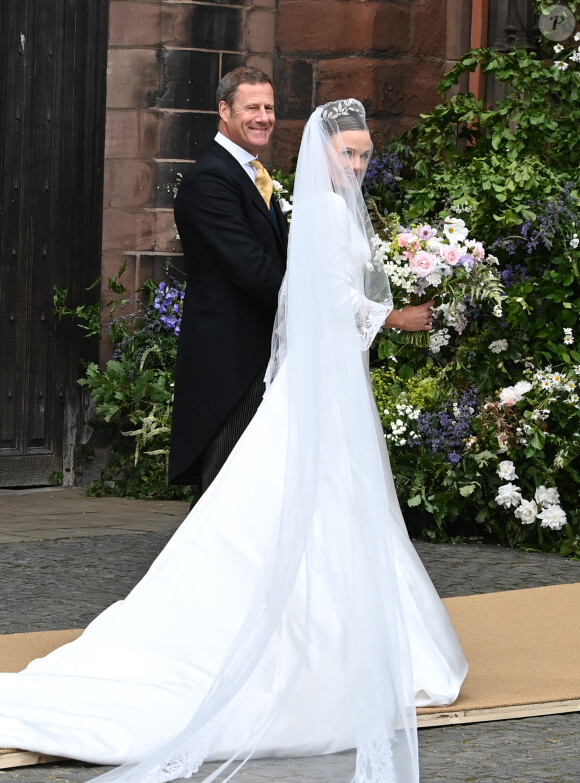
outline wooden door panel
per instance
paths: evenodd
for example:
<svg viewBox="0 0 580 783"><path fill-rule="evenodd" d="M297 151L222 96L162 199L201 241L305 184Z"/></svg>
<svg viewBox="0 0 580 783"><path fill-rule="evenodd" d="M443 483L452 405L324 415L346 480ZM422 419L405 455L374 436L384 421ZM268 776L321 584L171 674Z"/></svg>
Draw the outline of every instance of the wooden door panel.
<svg viewBox="0 0 580 783"><path fill-rule="evenodd" d="M69 324L58 325L52 311L53 285L67 287L75 304L86 300L86 286L100 274L102 180L104 145L108 3L101 0L2 0L0 7L0 66L2 70L0 89L0 487L51 484L50 475L62 470L65 405L74 407L81 402L76 380L81 371L80 358L94 358Z"/></svg>

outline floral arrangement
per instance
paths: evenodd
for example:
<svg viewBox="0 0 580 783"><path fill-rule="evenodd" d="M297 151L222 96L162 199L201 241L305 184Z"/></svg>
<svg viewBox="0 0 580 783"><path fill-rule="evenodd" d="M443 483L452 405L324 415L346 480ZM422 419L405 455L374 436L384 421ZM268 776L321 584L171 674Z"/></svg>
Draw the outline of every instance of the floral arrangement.
<svg viewBox="0 0 580 783"><path fill-rule="evenodd" d="M498 262L495 256L486 254L482 243L468 237L468 229L461 218L445 217L441 233L429 224L414 225L409 228L398 227L392 232L393 217L383 222L382 234L387 233L387 239L381 239L379 234L374 241L374 262L382 261L390 281L394 297L398 305L417 304L435 298L434 319L437 329L430 334L426 332L408 333L408 339L415 344L429 345L433 352L437 352L450 341L449 328L462 335L468 323L468 304L478 301L490 301L493 305L493 315L502 317L502 303L505 296L500 276L496 269Z"/></svg>

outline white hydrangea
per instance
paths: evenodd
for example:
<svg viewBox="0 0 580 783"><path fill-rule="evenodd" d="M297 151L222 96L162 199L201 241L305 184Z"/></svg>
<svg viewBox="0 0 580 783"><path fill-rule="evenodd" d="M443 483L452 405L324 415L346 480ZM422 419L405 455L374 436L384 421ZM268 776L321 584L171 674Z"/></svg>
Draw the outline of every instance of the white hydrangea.
<svg viewBox="0 0 580 783"><path fill-rule="evenodd" d="M488 348L492 353L497 354L505 351L508 347L508 341L505 339L499 339L489 344Z"/></svg>
<svg viewBox="0 0 580 783"><path fill-rule="evenodd" d="M535 500L540 506L555 505L559 503L560 499L558 491L555 487L548 487L541 485L535 490Z"/></svg>
<svg viewBox="0 0 580 783"><path fill-rule="evenodd" d="M433 353L438 353L441 349L449 343L450 339L450 334L448 329L443 328L435 332L430 334L430 348Z"/></svg>
<svg viewBox="0 0 580 783"><path fill-rule="evenodd" d="M521 503L514 512L515 517L519 519L524 524L531 524L536 520L538 513L538 505L533 501L522 500Z"/></svg>
<svg viewBox="0 0 580 783"><path fill-rule="evenodd" d="M510 483L500 486L495 499L498 504L506 508L513 506L514 507L518 507L522 500L521 492L518 486L510 482Z"/></svg>
<svg viewBox="0 0 580 783"><path fill-rule="evenodd" d="M515 468L514 463L510 460L504 460L498 463L497 474L501 479L508 481L512 481L518 478Z"/></svg>
<svg viewBox="0 0 580 783"><path fill-rule="evenodd" d="M436 270L427 276L426 281L427 285L431 286L436 287L440 286L442 281L442 277L441 273L437 270Z"/></svg>
<svg viewBox="0 0 580 783"><path fill-rule="evenodd" d="M548 505L538 514L538 518L541 519L541 527L546 527L555 530L559 530L565 525L567 520L565 512L559 505Z"/></svg>

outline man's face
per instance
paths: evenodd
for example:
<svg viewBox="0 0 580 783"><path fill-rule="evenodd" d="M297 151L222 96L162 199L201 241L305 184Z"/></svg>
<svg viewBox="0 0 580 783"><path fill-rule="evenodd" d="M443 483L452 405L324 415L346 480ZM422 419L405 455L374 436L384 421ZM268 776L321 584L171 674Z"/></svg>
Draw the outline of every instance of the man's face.
<svg viewBox="0 0 580 783"><path fill-rule="evenodd" d="M267 83L251 84L242 83L234 95L232 110L224 100L219 103L219 130L228 138L239 146L251 153L256 155L268 145L275 121L274 108L274 93L271 85Z"/></svg>

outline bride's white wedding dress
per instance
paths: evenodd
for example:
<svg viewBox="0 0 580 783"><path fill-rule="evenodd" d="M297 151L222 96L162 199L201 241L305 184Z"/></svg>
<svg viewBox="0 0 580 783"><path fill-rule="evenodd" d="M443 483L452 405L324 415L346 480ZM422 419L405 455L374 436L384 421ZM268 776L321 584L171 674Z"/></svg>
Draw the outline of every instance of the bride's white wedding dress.
<svg viewBox="0 0 580 783"><path fill-rule="evenodd" d="M444 705L456 700L467 666L450 620L407 535L399 507L368 376L366 347L389 309L365 298L363 276L369 247L334 193L316 203L318 214L328 207L337 217L333 268L323 281L333 315L332 332L340 342L329 355L314 350L306 381L294 364L292 323L288 309L288 349L255 417L218 476L134 590L95 619L79 639L30 664L22 674L0 674L0 746L23 748L103 764L145 764L109 773L110 779L162 781L189 774L205 759L325 754L359 746L358 781L416 781L416 769L396 765L397 736L402 730L412 748L414 705ZM316 342L329 311L318 302L312 317L306 307L299 311L305 342ZM290 301L294 280L289 276L287 293Z"/></svg>

